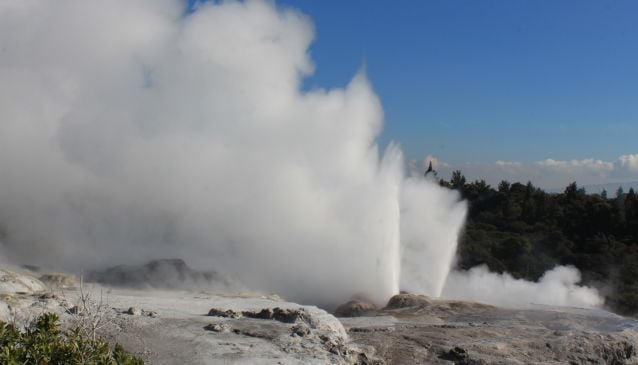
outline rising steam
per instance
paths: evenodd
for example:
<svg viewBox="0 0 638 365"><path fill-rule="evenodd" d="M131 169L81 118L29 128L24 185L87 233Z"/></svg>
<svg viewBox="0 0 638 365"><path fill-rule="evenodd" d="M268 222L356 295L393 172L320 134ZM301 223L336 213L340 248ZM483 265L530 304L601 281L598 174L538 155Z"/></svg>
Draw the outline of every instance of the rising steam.
<svg viewBox="0 0 638 365"><path fill-rule="evenodd" d="M76 0L45 1L9 0L0 2L0 226L3 256L15 263L27 263L81 270L176 256L196 266L237 275L247 286L278 292L294 300L331 305L363 290L380 304L401 288L439 296L449 272L466 209L455 193L423 179L405 178L402 153L394 144L380 152L376 140L382 126L382 108L365 75L358 73L344 89L300 91L301 79L314 70L307 50L315 34L311 22L301 14L264 1L204 3L192 14L184 15L183 0L98 1Z"/></svg>
<svg viewBox="0 0 638 365"><path fill-rule="evenodd" d="M4 254L14 261L82 269L168 257L180 257L195 265L238 275L248 285L278 292L292 299L318 303L337 303L355 292L366 291L380 303L399 290L401 275L407 284L429 279L412 287L439 293L449 268L465 209L455 194L438 187L404 180L402 152L393 145L381 154L375 141L382 127L382 108L364 74L357 74L345 89L300 91L301 78L314 70L307 50L313 38L313 28L306 16L263 1L208 3L184 17L182 1L18 1L4 1L0 6L0 219L7 233L3 243ZM445 228L427 231L434 224ZM407 244L400 248L402 234Z"/></svg>
<svg viewBox="0 0 638 365"><path fill-rule="evenodd" d="M514 278L507 273L499 274L489 272L485 266L478 266L466 272L452 272L448 278L443 294L447 298L471 300L509 307L524 307L535 304L562 306L595 307L603 305L603 301L596 289L577 285L581 281L580 273L576 268L569 266L558 266L546 272L537 283Z"/></svg>

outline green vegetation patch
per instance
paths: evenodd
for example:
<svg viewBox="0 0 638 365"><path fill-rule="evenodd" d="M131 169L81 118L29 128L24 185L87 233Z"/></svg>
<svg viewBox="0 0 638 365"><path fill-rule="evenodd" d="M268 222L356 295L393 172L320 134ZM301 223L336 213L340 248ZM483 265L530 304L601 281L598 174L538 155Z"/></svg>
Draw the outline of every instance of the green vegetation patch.
<svg viewBox="0 0 638 365"><path fill-rule="evenodd" d="M57 364L85 364L108 365L140 365L144 363L141 359L135 357L125 352L122 347L118 344L112 349L106 341L90 339L81 334L80 328L65 331L61 331L58 316L53 313L46 313L37 318L32 324L22 331L14 325L0 322L0 363L5 365L40 364L52 365Z"/></svg>

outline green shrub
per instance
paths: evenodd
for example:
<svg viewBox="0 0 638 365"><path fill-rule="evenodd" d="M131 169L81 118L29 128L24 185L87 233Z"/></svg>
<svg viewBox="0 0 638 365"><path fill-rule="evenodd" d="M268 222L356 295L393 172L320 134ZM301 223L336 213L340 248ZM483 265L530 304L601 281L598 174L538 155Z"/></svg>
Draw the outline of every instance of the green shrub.
<svg viewBox="0 0 638 365"><path fill-rule="evenodd" d="M125 352L122 347L117 343L112 351L108 343L102 340L92 340L81 334L80 328L76 328L68 331L61 331L58 316L53 313L46 313L37 318L34 322L23 331L11 324L0 322L0 364L12 365L31 364L38 365L73 364L120 365L142 365L143 361Z"/></svg>

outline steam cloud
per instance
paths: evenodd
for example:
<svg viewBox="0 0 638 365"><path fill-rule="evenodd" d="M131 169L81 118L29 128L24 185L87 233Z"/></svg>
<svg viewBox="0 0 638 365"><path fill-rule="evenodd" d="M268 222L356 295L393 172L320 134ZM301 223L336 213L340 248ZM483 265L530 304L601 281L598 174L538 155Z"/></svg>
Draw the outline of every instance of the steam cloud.
<svg viewBox="0 0 638 365"><path fill-rule="evenodd" d="M4 252L12 261L59 265L72 269L92 268L164 257L180 257L197 266L237 274L249 286L275 291L295 300L335 303L363 290L380 303L399 290L401 275L409 283L412 272L437 281L420 286L437 295L449 269L465 210L455 194L426 182L405 181L401 151L392 145L381 155L375 142L382 125L382 107L364 75L357 74L345 89L300 91L300 79L314 70L307 51L314 32L310 21L303 15L263 1L208 3L184 17L182 0L115 1L18 1L3 1L0 7L0 172L0 219L7 233L3 243ZM421 239L414 233L436 225L449 227ZM400 249L401 234L411 241ZM402 202L419 201L404 209ZM406 254L413 248L418 256Z"/></svg>
<svg viewBox="0 0 638 365"><path fill-rule="evenodd" d="M10 262L40 264L77 270L177 256L196 266L237 275L247 286L278 292L291 299L331 306L362 290L380 304L401 288L439 296L449 272L466 209L456 193L420 178L405 178L402 152L392 144L381 154L375 141L382 127L382 108L364 74L357 74L345 89L300 91L301 79L314 70L307 50L315 34L311 22L303 15L265 1L206 3L185 17L182 0L98 1L74 0L9 0L0 2L0 224L2 253ZM456 273L446 287L459 286L471 278Z"/></svg>
<svg viewBox="0 0 638 365"><path fill-rule="evenodd" d="M509 307L524 307L533 304L541 304L561 306L597 307L603 306L603 301L596 290L588 287L578 286L581 278L580 273L576 268L569 266L558 266L544 274L537 283L516 279L507 273L501 274L492 273L484 266L478 266L466 272L453 272L449 276L443 295L448 298L471 300Z"/></svg>

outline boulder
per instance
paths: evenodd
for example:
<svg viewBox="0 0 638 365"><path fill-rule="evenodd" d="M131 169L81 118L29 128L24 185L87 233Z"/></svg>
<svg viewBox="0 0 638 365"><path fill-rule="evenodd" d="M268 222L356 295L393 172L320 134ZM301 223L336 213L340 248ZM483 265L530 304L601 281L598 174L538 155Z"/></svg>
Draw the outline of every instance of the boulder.
<svg viewBox="0 0 638 365"><path fill-rule="evenodd" d="M338 317L356 317L368 315L376 311L377 307L373 303L366 301L355 299L341 305L336 308L334 315Z"/></svg>
<svg viewBox="0 0 638 365"><path fill-rule="evenodd" d="M208 316L213 316L227 318L231 318L236 319L241 317L241 313L230 309L227 310L215 308L211 308L208 313Z"/></svg>
<svg viewBox="0 0 638 365"><path fill-rule="evenodd" d="M131 307L124 313L131 315L138 316L142 315L142 310L139 308L135 307Z"/></svg>
<svg viewBox="0 0 638 365"><path fill-rule="evenodd" d="M392 296L384 309L397 309L415 307L423 307L431 305L432 301L427 297L423 295L419 295L402 292L402 293Z"/></svg>
<svg viewBox="0 0 638 365"><path fill-rule="evenodd" d="M203 328L207 330L219 333L228 333L231 331L231 327L228 325L224 323L215 323L213 324L209 324Z"/></svg>
<svg viewBox="0 0 638 365"><path fill-rule="evenodd" d="M276 307L274 308L265 308L259 311L243 311L242 315L247 318L260 319L270 319L285 323L289 323L304 322L313 326L315 325L313 318L304 308L299 308L293 309Z"/></svg>
<svg viewBox="0 0 638 365"><path fill-rule="evenodd" d="M159 313L155 311L151 311L143 310L142 313L144 315L153 318L157 318L159 317Z"/></svg>

